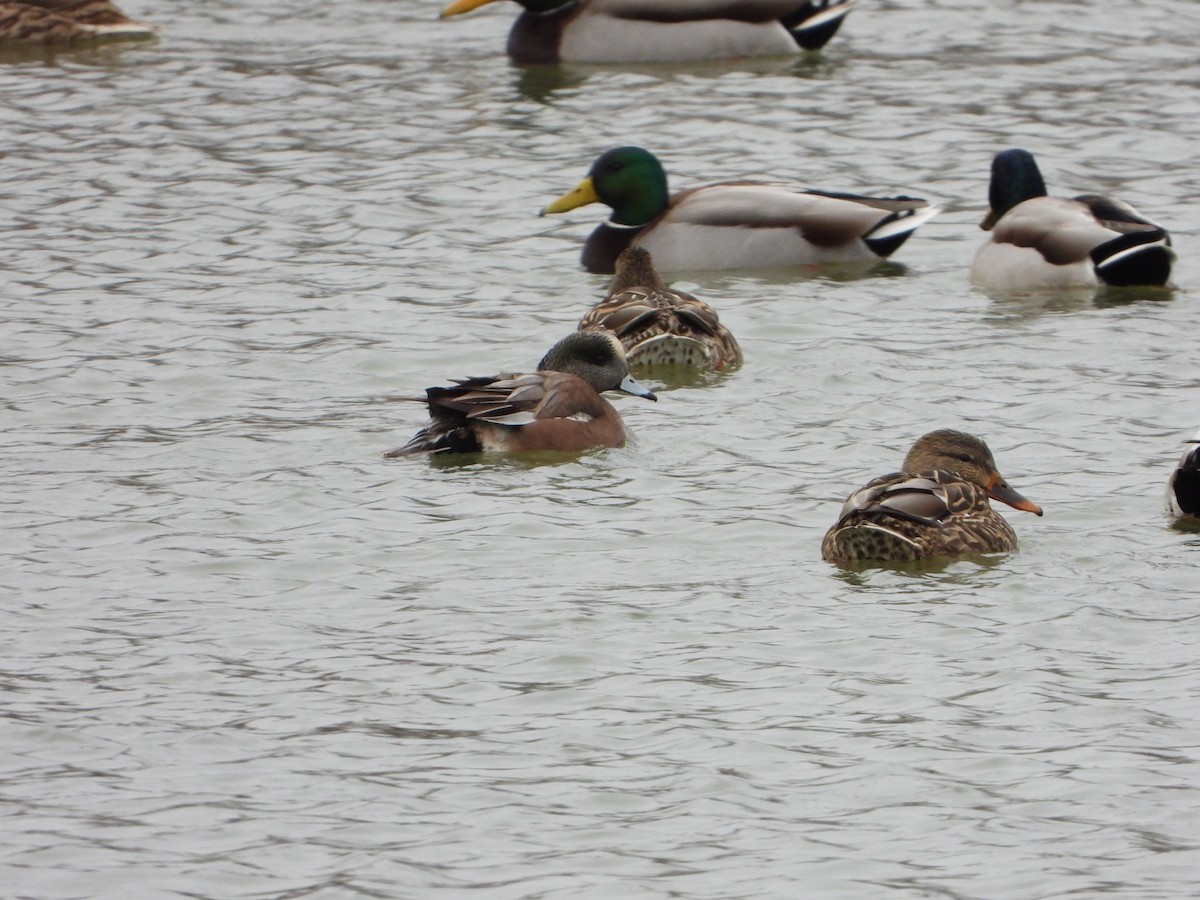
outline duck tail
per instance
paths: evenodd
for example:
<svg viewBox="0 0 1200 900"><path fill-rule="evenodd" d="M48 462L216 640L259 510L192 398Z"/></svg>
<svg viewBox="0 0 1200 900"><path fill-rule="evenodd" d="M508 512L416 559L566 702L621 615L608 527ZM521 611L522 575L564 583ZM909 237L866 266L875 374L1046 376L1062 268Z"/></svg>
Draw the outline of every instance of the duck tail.
<svg viewBox="0 0 1200 900"><path fill-rule="evenodd" d="M122 40L148 40L154 38L159 30L154 26L143 22L130 22L80 26L85 36L97 41Z"/></svg>
<svg viewBox="0 0 1200 900"><path fill-rule="evenodd" d="M1175 253L1170 244L1170 239L1166 232L1159 230L1127 232L1092 249L1091 255L1097 276L1107 284L1115 286L1150 285L1164 285L1169 278L1175 257Z"/></svg>
<svg viewBox="0 0 1200 900"><path fill-rule="evenodd" d="M1169 480L1169 498L1173 512L1200 517L1200 449L1195 449L1185 456Z"/></svg>
<svg viewBox="0 0 1200 900"><path fill-rule="evenodd" d="M798 9L781 20L799 46L805 50L819 50L838 32L844 18L858 0L807 0Z"/></svg>
<svg viewBox="0 0 1200 900"><path fill-rule="evenodd" d="M941 208L937 206L922 206L917 208L898 210L893 212L879 221L874 227L863 236L864 243L880 258L886 258L899 249L917 228L941 212Z"/></svg>

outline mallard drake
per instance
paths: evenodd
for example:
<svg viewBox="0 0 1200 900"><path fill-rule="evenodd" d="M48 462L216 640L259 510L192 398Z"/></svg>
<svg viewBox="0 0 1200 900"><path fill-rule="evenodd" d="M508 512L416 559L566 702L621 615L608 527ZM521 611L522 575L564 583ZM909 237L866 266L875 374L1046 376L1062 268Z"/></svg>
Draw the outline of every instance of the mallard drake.
<svg viewBox="0 0 1200 900"><path fill-rule="evenodd" d="M1200 446L1196 446L1184 453L1168 481L1167 496L1168 511L1173 515L1179 517L1185 516L1200 517ZM1200 445L1200 432L1186 443Z"/></svg>
<svg viewBox="0 0 1200 900"><path fill-rule="evenodd" d="M22 2L0 2L0 48L71 45L112 40L139 40L153 37L157 31L154 26L132 20L106 0L22 0Z"/></svg>
<svg viewBox="0 0 1200 900"><path fill-rule="evenodd" d="M655 395L630 377L621 343L609 332L575 332L556 343L539 363L536 372L456 379L451 387L428 387L424 401L428 404L431 421L405 445L384 455L391 457L429 453L561 451L580 451L596 447L623 446L627 436L618 412L599 392L615 390L656 401Z"/></svg>
<svg viewBox="0 0 1200 900"><path fill-rule="evenodd" d="M847 498L837 522L825 535L822 546L823 559L836 563L863 561L911 561L931 557L1004 552L1018 549L1017 537L1008 522L990 507L989 497L1040 516L1042 509L1013 490L998 473L991 450L978 437L946 428L919 437L907 455L900 472L876 478Z"/></svg>
<svg viewBox="0 0 1200 900"><path fill-rule="evenodd" d="M581 331L604 330L613 332L624 346L629 366L677 365L708 371L717 371L742 364L742 354L738 343L710 306L691 294L667 288L654 266L650 254L642 247L629 247L616 260L616 273L609 287L609 296L582 317L578 327Z"/></svg>
<svg viewBox="0 0 1200 900"><path fill-rule="evenodd" d="M518 63L645 63L788 54L819 49L832 38L857 0L635 0L516 0L523 8L508 37L508 55ZM443 10L442 18L468 12L495 0L456 0Z"/></svg>
<svg viewBox="0 0 1200 900"><path fill-rule="evenodd" d="M941 211L920 198L907 197L879 198L795 188L786 185L745 182L718 183L669 195L664 168L653 154L641 147L619 147L605 152L593 163L587 177L574 189L546 206L541 214L560 213L598 201L612 207L612 216L593 231L584 245L581 264L592 273L613 273L616 257L629 245L645 247L663 271L790 266L818 263L878 261L896 251L917 227Z"/></svg>
<svg viewBox="0 0 1200 900"><path fill-rule="evenodd" d="M1101 285L1162 285L1168 280L1175 256L1167 230L1122 201L1097 195L1081 195L1071 199L1050 197L1033 155L1023 149L1009 149L997 154L993 160L989 193L990 209L980 227L991 232L990 240L979 249L971 266L970 277L977 285L1002 290L1027 290Z"/></svg>

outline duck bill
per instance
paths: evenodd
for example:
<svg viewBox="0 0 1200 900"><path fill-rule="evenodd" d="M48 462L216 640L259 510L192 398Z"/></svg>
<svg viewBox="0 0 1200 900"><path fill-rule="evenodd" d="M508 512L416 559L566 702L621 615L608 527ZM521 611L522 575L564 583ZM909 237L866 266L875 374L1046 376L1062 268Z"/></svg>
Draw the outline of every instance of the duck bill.
<svg viewBox="0 0 1200 900"><path fill-rule="evenodd" d="M1000 217L995 210L989 208L988 213L984 219L981 222L979 227L983 230L988 231L992 230Z"/></svg>
<svg viewBox="0 0 1200 900"><path fill-rule="evenodd" d="M592 179L588 176L576 188L558 198L545 207L539 215L561 213L599 201Z"/></svg>
<svg viewBox="0 0 1200 900"><path fill-rule="evenodd" d="M657 398L653 392L639 383L630 375L626 375L625 377L617 388L618 391L651 400L656 402Z"/></svg>
<svg viewBox="0 0 1200 900"><path fill-rule="evenodd" d="M496 1L497 0L454 0L441 11L440 18L446 18L466 13L474 10L480 7Z"/></svg>
<svg viewBox="0 0 1200 900"><path fill-rule="evenodd" d="M1009 486L997 472L993 472L990 480L985 489L989 496L1016 509L1033 513L1039 516L1043 516L1043 511L1040 506L1027 499Z"/></svg>

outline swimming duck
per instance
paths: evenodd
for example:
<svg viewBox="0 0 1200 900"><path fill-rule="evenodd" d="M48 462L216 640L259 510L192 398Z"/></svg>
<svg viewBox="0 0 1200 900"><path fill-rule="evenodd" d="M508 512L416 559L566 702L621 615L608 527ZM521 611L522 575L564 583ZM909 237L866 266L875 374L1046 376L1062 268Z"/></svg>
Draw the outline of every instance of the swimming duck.
<svg viewBox="0 0 1200 900"><path fill-rule="evenodd" d="M1033 155L1022 149L1008 149L994 156L989 191L990 210L980 227L991 232L991 239L978 250L971 267L970 278L977 285L1003 290L1025 290L1101 285L1165 285L1175 257L1168 231L1122 201L1098 195L1081 195L1071 199L1050 197Z"/></svg>
<svg viewBox="0 0 1200 900"><path fill-rule="evenodd" d="M507 51L512 60L521 63L645 63L788 54L818 49L832 38L857 0L636 0L515 0L524 8L509 34ZM443 10L442 18L468 12L495 0L456 0Z"/></svg>
<svg viewBox="0 0 1200 900"><path fill-rule="evenodd" d="M784 266L836 262L866 262L886 258L903 244L915 229L941 210L913 197L876 198L795 188L780 184L725 182L669 195L666 174L658 159L646 149L631 146L611 149L595 160L587 177L574 189L546 206L541 214L560 213L598 201L612 207L612 216L593 231L583 246L582 264L590 273L613 273L616 258L628 245L643 246L651 253L659 269L667 271Z"/></svg>
<svg viewBox="0 0 1200 900"><path fill-rule="evenodd" d="M651 256L643 247L629 247L616 260L616 273L609 287L609 295L582 318L578 327L580 331L605 330L613 332L624 346L629 365L678 365L709 371L717 371L742 364L742 355L739 345L711 307L691 294L667 288L654 266Z"/></svg>
<svg viewBox="0 0 1200 900"><path fill-rule="evenodd" d="M71 45L112 40L139 40L153 37L157 31L154 26L132 20L106 0L21 0L21 2L0 2L0 48Z"/></svg>
<svg viewBox="0 0 1200 900"><path fill-rule="evenodd" d="M1200 446L1196 446L1184 453L1168 481L1167 496L1168 511L1176 517L1187 516L1200 517ZM1193 438L1186 443L1200 445L1200 432Z"/></svg>
<svg viewBox="0 0 1200 900"><path fill-rule="evenodd" d="M988 497L1040 516L1043 510L1008 486L999 473L990 450L978 437L945 428L920 437L906 456L901 472L877 478L849 496L836 523L825 535L821 554L826 561L840 563L871 560L884 561L911 561L930 557L1003 552L1018 549L1017 537L1008 522L991 508Z"/></svg>
<svg viewBox="0 0 1200 900"><path fill-rule="evenodd" d="M523 452L542 450L580 451L596 447L619 447L627 438L619 413L599 392L615 390L656 401L656 395L630 377L621 343L610 332L575 332L556 343L539 363L536 372L456 379L451 387L428 387L424 400L428 405L432 421L405 445L384 455L390 457L428 453Z"/></svg>

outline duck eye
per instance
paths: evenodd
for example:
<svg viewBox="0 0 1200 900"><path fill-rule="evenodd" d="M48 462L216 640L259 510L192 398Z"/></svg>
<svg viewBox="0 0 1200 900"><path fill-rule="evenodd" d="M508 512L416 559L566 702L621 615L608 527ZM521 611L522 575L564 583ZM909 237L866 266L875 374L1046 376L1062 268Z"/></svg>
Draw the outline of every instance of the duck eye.
<svg viewBox="0 0 1200 900"><path fill-rule="evenodd" d="M965 452L963 453L957 454L957 459L963 462L971 462L972 460L971 455Z"/></svg>

